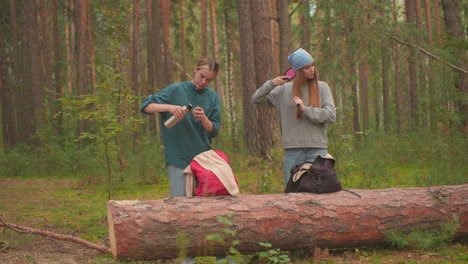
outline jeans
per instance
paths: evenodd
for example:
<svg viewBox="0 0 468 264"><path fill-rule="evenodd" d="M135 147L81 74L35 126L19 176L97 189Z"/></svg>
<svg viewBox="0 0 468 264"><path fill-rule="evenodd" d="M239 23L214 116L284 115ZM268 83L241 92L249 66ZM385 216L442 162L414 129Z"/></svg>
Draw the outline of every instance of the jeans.
<svg viewBox="0 0 468 264"><path fill-rule="evenodd" d="M171 164L168 164L166 168L167 168L168 173L169 177L170 190L171 196L176 197L186 196L186 176L182 174L184 169L181 169Z"/></svg>
<svg viewBox="0 0 468 264"><path fill-rule="evenodd" d="M290 170L296 165L301 164L305 162L313 162L317 156L321 155L323 156L327 154L327 149L323 148L292 148L290 149L285 149L285 156L283 164L284 181L285 185L288 183L290 176Z"/></svg>

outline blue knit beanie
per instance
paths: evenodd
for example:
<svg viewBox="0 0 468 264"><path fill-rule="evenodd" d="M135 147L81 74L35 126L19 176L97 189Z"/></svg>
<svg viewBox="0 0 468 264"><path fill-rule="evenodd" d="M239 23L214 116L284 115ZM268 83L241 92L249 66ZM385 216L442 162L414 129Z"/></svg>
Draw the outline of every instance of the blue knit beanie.
<svg viewBox="0 0 468 264"><path fill-rule="evenodd" d="M288 60L294 70L298 70L313 62L314 62L314 60L310 54L308 52L301 48L299 48L290 55L288 56Z"/></svg>

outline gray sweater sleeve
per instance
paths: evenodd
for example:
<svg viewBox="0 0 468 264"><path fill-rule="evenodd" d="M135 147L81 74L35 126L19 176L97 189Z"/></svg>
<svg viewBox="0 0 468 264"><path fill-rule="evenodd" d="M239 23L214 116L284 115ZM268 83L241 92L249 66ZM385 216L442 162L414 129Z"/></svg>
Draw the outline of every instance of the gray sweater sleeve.
<svg viewBox="0 0 468 264"><path fill-rule="evenodd" d="M252 96L251 101L254 104L262 104L270 106L274 106L274 102L272 102L273 98L269 96L271 91L275 88L275 86L271 80L267 80L261 87L256 90Z"/></svg>
<svg viewBox="0 0 468 264"><path fill-rule="evenodd" d="M316 108L308 106L303 110L304 116L314 123L331 123L335 122L336 118L336 110L330 88L329 88L328 84L324 82L320 82L319 85L321 99L321 108Z"/></svg>

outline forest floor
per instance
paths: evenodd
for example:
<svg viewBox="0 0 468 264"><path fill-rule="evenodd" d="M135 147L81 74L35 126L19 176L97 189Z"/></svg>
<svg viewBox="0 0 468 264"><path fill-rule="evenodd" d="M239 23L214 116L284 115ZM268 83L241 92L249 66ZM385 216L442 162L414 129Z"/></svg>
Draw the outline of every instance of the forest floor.
<svg viewBox="0 0 468 264"><path fill-rule="evenodd" d="M65 179L45 178L20 180L14 179L0 179L0 216L7 222L49 231L66 235L73 235L83 238L90 237L95 240L86 225L89 219L96 219L88 215L94 213L85 209L96 207L96 199L101 200L105 209L105 198L96 198L94 192L82 186L79 180L73 179ZM25 263L52 264L98 263L102 264L113 263L128 263L115 261L110 256L72 242L63 241L31 234L20 234L8 229L0 229L0 263L9 264ZM450 245L430 250L403 250L374 248L341 250L316 250L316 254L307 258L295 260L291 263L468 263L468 245L464 243L454 243ZM96 223L90 223L101 229L101 241L95 243L109 246L106 237L106 221L101 221L98 216ZM181 263L180 259L160 261L130 262L131 263ZM214 258L197 258L197 263L215 263ZM87 207L76 207L72 204L75 199L77 204L88 203ZM55 209L62 211L68 208L64 215L58 214Z"/></svg>

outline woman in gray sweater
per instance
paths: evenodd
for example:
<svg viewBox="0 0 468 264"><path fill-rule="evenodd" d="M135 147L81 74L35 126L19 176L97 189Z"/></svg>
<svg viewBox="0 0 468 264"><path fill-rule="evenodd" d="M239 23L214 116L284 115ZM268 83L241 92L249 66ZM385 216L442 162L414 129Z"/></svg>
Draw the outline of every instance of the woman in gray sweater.
<svg viewBox="0 0 468 264"><path fill-rule="evenodd" d="M305 162L313 162L318 155L323 156L327 154L327 130L328 124L336 121L336 111L332 95L328 84L317 79L315 63L311 55L306 51L301 48L290 55L288 59L296 74L292 82L288 82L288 76L279 76L271 80L266 81L252 96L252 102L255 104L263 104L274 107L278 110L280 117L282 140L282 146L285 151L283 167L285 185L288 181L290 176L290 169L296 165Z"/></svg>

